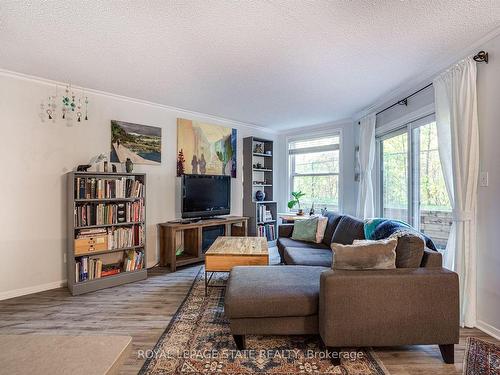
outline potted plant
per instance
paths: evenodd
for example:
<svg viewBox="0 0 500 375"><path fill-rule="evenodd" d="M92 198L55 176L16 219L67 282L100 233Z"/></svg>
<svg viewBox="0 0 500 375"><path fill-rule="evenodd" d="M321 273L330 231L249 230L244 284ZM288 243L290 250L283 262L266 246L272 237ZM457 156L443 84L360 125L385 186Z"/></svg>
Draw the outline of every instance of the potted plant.
<svg viewBox="0 0 500 375"><path fill-rule="evenodd" d="M300 206L300 198L301 198L306 195L306 194L300 191L296 192L292 192L291 194L292 198L288 203L288 208L291 209L296 205L298 206L298 210L297 215L301 216L305 214L304 213Z"/></svg>

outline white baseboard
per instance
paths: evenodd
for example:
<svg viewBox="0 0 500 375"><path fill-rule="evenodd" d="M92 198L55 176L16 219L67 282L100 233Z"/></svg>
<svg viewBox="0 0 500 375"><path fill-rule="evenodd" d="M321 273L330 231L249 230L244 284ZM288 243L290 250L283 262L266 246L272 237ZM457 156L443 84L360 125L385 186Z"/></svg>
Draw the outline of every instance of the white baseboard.
<svg viewBox="0 0 500 375"><path fill-rule="evenodd" d="M0 300L4 300L17 297L49 290L66 286L68 280L62 280L60 281L54 282L33 286L4 292L0 292Z"/></svg>
<svg viewBox="0 0 500 375"><path fill-rule="evenodd" d="M498 340L500 340L500 329L496 328L491 325L479 320L478 320L476 324L476 327L482 331L493 337Z"/></svg>

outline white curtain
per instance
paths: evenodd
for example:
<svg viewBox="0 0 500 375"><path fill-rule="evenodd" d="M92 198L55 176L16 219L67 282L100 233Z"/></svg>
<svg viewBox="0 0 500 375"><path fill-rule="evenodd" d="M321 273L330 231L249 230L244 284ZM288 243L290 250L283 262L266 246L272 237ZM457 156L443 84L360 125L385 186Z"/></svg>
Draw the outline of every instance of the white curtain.
<svg viewBox="0 0 500 375"><path fill-rule="evenodd" d="M453 222L444 257L446 267L458 273L460 282L461 326L475 327L476 319L476 225L477 187L479 168L479 138L477 108L476 77L476 64L470 56L446 71L436 78L433 83L435 94L436 116L440 160L448 193L453 211Z"/></svg>
<svg viewBox="0 0 500 375"><path fill-rule="evenodd" d="M376 115L372 114L365 117L360 120L360 138L359 153L360 175L360 181L358 193L357 208L357 217L362 218L371 218L375 216L374 195L372 177L372 173L375 156L375 133Z"/></svg>

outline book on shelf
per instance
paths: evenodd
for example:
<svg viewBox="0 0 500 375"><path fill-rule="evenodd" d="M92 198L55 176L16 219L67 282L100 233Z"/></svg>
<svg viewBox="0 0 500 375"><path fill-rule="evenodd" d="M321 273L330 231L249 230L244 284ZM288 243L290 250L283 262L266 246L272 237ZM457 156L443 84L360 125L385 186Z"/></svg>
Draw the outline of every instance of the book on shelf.
<svg viewBox="0 0 500 375"><path fill-rule="evenodd" d="M132 247L143 245L145 239L144 234L144 227L141 225L134 225L130 227L108 228L97 228L81 229L77 231L76 240L87 239L106 238L106 248L99 250L109 250ZM75 249L76 247L76 241L75 243Z"/></svg>
<svg viewBox="0 0 500 375"><path fill-rule="evenodd" d="M138 270L143 268L144 257L144 253L142 251L132 250L128 250L130 251L126 251L123 266L123 271L127 272L132 271Z"/></svg>
<svg viewBox="0 0 500 375"><path fill-rule="evenodd" d="M114 261L107 263L102 259L100 258L89 256L77 257L75 264L75 282L80 282L102 278L103 277L115 275L124 272L129 272L139 270L144 268L144 251L140 250L129 250L124 252L122 260Z"/></svg>
<svg viewBox="0 0 500 375"><path fill-rule="evenodd" d="M258 225L257 230L258 228L258 236L261 237L266 237L268 241L272 241L276 239L275 229L275 225L273 224L264 224L262 225Z"/></svg>
<svg viewBox="0 0 500 375"><path fill-rule="evenodd" d="M87 203L75 206L74 212L75 220L75 226L79 227L99 225L115 224L133 222L140 222L144 220L144 204L142 199L138 201L119 203Z"/></svg>
<svg viewBox="0 0 500 375"><path fill-rule="evenodd" d="M83 177L76 177L75 182L75 199L102 199L125 198L140 198L144 197L144 184L140 181L135 179L135 177L107 178Z"/></svg>
<svg viewBox="0 0 500 375"><path fill-rule="evenodd" d="M257 221L259 222L263 222L272 221L273 219L272 213L271 212L267 207L266 205L258 205L257 214Z"/></svg>
<svg viewBox="0 0 500 375"><path fill-rule="evenodd" d="M96 259L88 257L80 257L75 263L75 282L79 282L96 279L102 277L103 263L101 259Z"/></svg>

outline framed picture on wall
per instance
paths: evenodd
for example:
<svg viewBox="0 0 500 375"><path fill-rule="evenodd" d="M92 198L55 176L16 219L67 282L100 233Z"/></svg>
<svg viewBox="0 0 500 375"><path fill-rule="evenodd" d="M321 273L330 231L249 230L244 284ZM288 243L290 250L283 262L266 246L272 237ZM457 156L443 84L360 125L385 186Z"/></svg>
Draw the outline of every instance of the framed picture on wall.
<svg viewBox="0 0 500 375"><path fill-rule="evenodd" d="M179 118L177 120L177 176L181 176L184 174L196 174L229 175L236 178L237 130L218 125L210 124Z"/></svg>
<svg viewBox="0 0 500 375"><path fill-rule="evenodd" d="M131 123L121 121L111 120L111 163L124 163L129 158L135 164L159 165L161 162L161 128Z"/></svg>

